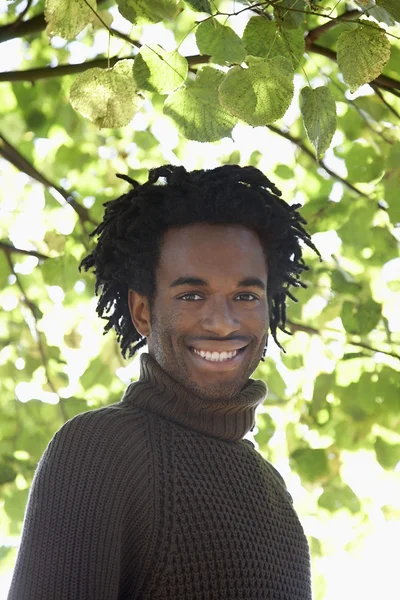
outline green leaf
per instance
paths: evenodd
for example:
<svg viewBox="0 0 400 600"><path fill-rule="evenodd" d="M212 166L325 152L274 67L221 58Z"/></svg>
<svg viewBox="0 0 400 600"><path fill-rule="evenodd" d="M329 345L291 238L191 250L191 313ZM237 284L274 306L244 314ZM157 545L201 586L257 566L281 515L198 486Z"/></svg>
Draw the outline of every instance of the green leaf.
<svg viewBox="0 0 400 600"><path fill-rule="evenodd" d="M11 273L10 272L10 267L8 262L6 256L5 252L1 252L3 253L0 253L0 282L1 290L2 288L3 290L7 283L9 277Z"/></svg>
<svg viewBox="0 0 400 600"><path fill-rule="evenodd" d="M323 508L331 512L334 512L343 508L347 508L353 515L360 511L361 505L359 500L350 487L344 484L328 484L321 495L318 500L318 505Z"/></svg>
<svg viewBox="0 0 400 600"><path fill-rule="evenodd" d="M199 71L194 81L188 81L186 85L169 96L166 100L164 106L164 113L173 119L183 135L190 139L202 142L212 142L224 137L230 136L232 130L237 120L218 103L218 89L224 77L222 72L207 66Z"/></svg>
<svg viewBox="0 0 400 600"><path fill-rule="evenodd" d="M119 11L123 17L132 23L157 23L163 20L171 20L175 18L179 11L178 4L178 0L148 0L116 0Z"/></svg>
<svg viewBox="0 0 400 600"><path fill-rule="evenodd" d="M14 481L17 475L17 474L13 468L8 464L5 461L4 463L0 463L0 486Z"/></svg>
<svg viewBox="0 0 400 600"><path fill-rule="evenodd" d="M28 497L29 489L24 489L22 490L16 490L12 495L7 497L4 502L4 509L9 518L13 521L22 522L24 517L25 510Z"/></svg>
<svg viewBox="0 0 400 600"><path fill-rule="evenodd" d="M185 3L193 10L197 12L205 12L209 14L211 14L212 10L210 5L209 0L184 0Z"/></svg>
<svg viewBox="0 0 400 600"><path fill-rule="evenodd" d="M270 415L266 413L262 413L257 416L257 422L258 432L255 438L258 444L262 446L266 447L269 441L275 433L276 427L274 422Z"/></svg>
<svg viewBox="0 0 400 600"><path fill-rule="evenodd" d="M284 116L291 103L294 91L293 80L294 73L292 65L288 59L279 56L269 60L249 56L246 60L249 68L243 68L239 66L234 67L228 71L219 89L219 98L222 106L228 110L234 115L253 126L262 126L267 125Z"/></svg>
<svg viewBox="0 0 400 600"><path fill-rule="evenodd" d="M399 0L376 0L376 4L381 7L382 7L387 11L394 17L396 21L400 23L400 5Z"/></svg>
<svg viewBox="0 0 400 600"><path fill-rule="evenodd" d="M79 75L72 86L70 92L70 100L74 109L100 127L121 127L127 125L141 106L143 101L141 97L137 95L137 90L132 71L133 60L120 60L112 69L104 69L96 68L90 69Z"/></svg>
<svg viewBox="0 0 400 600"><path fill-rule="evenodd" d="M374 148L370 145L365 145L358 143L353 143L348 151L345 155L345 162L348 173L348 177L351 182L368 182L381 177L384 169L384 159L382 155L378 154Z"/></svg>
<svg viewBox="0 0 400 600"><path fill-rule="evenodd" d="M400 204L399 200L400 178L400 144L398 141L390 150L387 160L387 170L384 177L384 198L388 205L388 214L393 224L396 224L400 222Z"/></svg>
<svg viewBox="0 0 400 600"><path fill-rule="evenodd" d="M372 235L370 246L373 251L373 255L368 260L369 264L378 266L379 267L385 263L399 256L398 242L394 236L390 231L388 227L382 227L374 226L371 231Z"/></svg>
<svg viewBox="0 0 400 600"><path fill-rule="evenodd" d="M283 27L290 29L299 28L304 21L305 17L304 11L306 8L306 2L303 0L277 0L279 1L274 3L274 13L277 20Z"/></svg>
<svg viewBox="0 0 400 600"><path fill-rule="evenodd" d="M303 31L299 29L286 29L278 28L276 21L270 21L263 17L254 16L248 21L243 34L243 41L249 55L265 58L273 58L276 56L283 56L290 60L295 68L297 66L305 51L305 43Z"/></svg>
<svg viewBox="0 0 400 600"><path fill-rule="evenodd" d="M377 436L375 443L375 450L377 459L381 466L385 469L391 470L395 468L400 461L400 444L391 444L387 442L381 437Z"/></svg>
<svg viewBox="0 0 400 600"><path fill-rule="evenodd" d="M346 300L343 304L341 315L340 314L343 326L347 332L356 335L365 335L374 329L378 323L381 317L382 305L370 298L364 303L354 303Z"/></svg>
<svg viewBox="0 0 400 600"><path fill-rule="evenodd" d="M71 255L64 255L60 257L46 259L41 268L43 278L46 284L52 286L59 286L66 290L72 287L76 282L78 278L78 264L75 258Z"/></svg>
<svg viewBox="0 0 400 600"><path fill-rule="evenodd" d="M349 86L352 93L362 85L370 82L379 76L390 57L390 43L383 29L369 22L368 24L362 23L355 28L351 27L349 30L344 32L339 36L337 44L337 55L338 65L345 81Z"/></svg>
<svg viewBox="0 0 400 600"><path fill-rule="evenodd" d="M222 25L215 19L207 19L198 26L196 33L196 42L201 54L211 56L211 61L215 63L223 65L235 63L239 64L243 62L247 54L243 43L239 36L228 26Z"/></svg>
<svg viewBox="0 0 400 600"><path fill-rule="evenodd" d="M331 141L336 129L336 107L334 97L327 86L322 86L312 90L310 87L306 87L301 90L301 111L305 128L308 136L316 151L317 159L321 158L325 151L329 148Z"/></svg>
<svg viewBox="0 0 400 600"><path fill-rule="evenodd" d="M332 405L327 400L327 396L333 390L335 383L335 375L333 374L321 373L316 379L314 386L312 401L309 408L310 414L316 423L316 424L321 425L328 421L331 415Z"/></svg>
<svg viewBox="0 0 400 600"><path fill-rule="evenodd" d="M358 296L361 288L361 285L356 282L352 275L341 269L338 268L331 272L331 289L336 292L343 294L349 295Z"/></svg>
<svg viewBox="0 0 400 600"><path fill-rule="evenodd" d="M134 60L133 69L133 74L138 88L162 94L166 94L174 91L182 85L187 77L188 69L188 61L176 51L170 52L166 51L158 45L153 46L144 46L136 56Z"/></svg>
<svg viewBox="0 0 400 600"><path fill-rule="evenodd" d="M73 39L83 30L85 26L93 21L95 17L95 12L97 5L96 0L67 0L46 0L44 13L47 24L46 32L50 37L59 36L67 40Z"/></svg>
<svg viewBox="0 0 400 600"><path fill-rule="evenodd" d="M329 464L325 449L299 448L293 452L290 457L294 467L302 479L313 483L326 477L329 473Z"/></svg>

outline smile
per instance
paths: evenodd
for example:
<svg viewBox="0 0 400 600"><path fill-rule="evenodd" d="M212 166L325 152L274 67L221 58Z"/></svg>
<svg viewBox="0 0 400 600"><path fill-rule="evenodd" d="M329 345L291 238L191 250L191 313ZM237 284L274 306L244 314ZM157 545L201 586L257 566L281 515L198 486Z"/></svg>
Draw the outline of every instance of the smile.
<svg viewBox="0 0 400 600"><path fill-rule="evenodd" d="M243 347L243 348L229 352L216 352L197 350L192 347L189 350L197 366L203 369L212 370L230 370L235 368L242 362L243 356L248 346Z"/></svg>
<svg viewBox="0 0 400 600"><path fill-rule="evenodd" d="M233 359L238 353L238 350L233 351L229 352L215 352L198 350L191 348L192 351L196 354L209 361L216 362L220 362Z"/></svg>

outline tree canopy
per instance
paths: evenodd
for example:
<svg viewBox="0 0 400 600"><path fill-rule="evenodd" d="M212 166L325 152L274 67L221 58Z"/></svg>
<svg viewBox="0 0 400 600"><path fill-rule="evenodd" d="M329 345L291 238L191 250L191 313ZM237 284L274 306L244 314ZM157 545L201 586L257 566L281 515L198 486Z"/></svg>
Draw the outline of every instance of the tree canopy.
<svg viewBox="0 0 400 600"><path fill-rule="evenodd" d="M273 345L253 376L265 379L270 392L259 416L255 440L261 452L279 468L294 490L304 490L297 504L311 542L316 599L323 598L328 586L318 567L319 559L343 545L350 553L368 533L378 511L384 520L400 518L390 485L398 478L400 457L400 354L398 226L400 219L400 9L397 0L271 0L266 2L201 0L13 0L0 15L0 155L2 190L0 236L0 387L0 533L6 541L0 549L0 564L12 565L32 476L38 461L54 432L75 414L117 401L136 369L122 359L113 333L102 337L102 323L96 318L93 275L78 273L78 264L92 246L89 234L103 217L103 203L120 195L128 186L114 176L123 172L143 183L150 168L170 162L192 168L206 168L226 163L251 164L266 172L289 202L300 202L309 230L324 259L322 263L305 250L310 269L304 277L308 286L288 308L288 336L280 336L286 355ZM311 525L315 516L320 523L345 523L356 531L344 541ZM370 470L371 487L361 487L356 476L357 465ZM375 498L374 487L381 485L388 491Z"/></svg>

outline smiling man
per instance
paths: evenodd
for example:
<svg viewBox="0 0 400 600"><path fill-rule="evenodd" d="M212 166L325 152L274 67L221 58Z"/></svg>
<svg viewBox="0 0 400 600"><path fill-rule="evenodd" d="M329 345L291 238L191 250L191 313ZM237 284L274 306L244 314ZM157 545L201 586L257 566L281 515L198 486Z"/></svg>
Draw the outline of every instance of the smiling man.
<svg viewBox="0 0 400 600"><path fill-rule="evenodd" d="M139 380L129 385L121 402L75 416L55 434L38 465L31 490L9 600L311 600L309 547L283 479L244 436L254 427L256 409L267 394L265 382L250 378L266 351L269 330L277 342L277 328L284 329L289 286L299 286L304 265L301 242L315 249L297 211L299 205L286 205L275 186L256 168L231 165L207 171L188 172L183 168L169 165L150 171L149 180L142 186L126 177L134 189L106 205L105 217L94 233L100 237L93 252L81 262L85 270L95 268L99 316L108 320L105 331L115 328L123 355L131 357L147 343L148 351L140 355L141 368Z"/></svg>

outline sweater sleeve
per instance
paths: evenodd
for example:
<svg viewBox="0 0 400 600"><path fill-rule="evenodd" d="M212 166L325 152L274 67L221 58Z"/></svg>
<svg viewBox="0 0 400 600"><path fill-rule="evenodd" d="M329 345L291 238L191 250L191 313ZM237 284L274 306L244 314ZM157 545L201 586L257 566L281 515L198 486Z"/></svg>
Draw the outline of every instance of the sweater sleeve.
<svg viewBox="0 0 400 600"><path fill-rule="evenodd" d="M7 600L117 600L119 593L121 561L121 540L123 536L122 514L125 495L121 491L121 466L118 459L121 455L117 425L96 411L80 414L68 422L53 436L36 469L26 508L21 541L9 593Z"/></svg>

